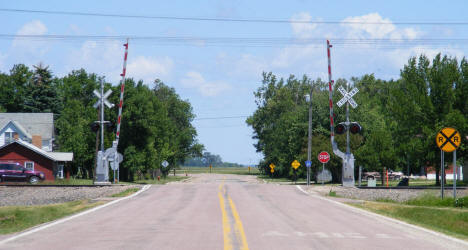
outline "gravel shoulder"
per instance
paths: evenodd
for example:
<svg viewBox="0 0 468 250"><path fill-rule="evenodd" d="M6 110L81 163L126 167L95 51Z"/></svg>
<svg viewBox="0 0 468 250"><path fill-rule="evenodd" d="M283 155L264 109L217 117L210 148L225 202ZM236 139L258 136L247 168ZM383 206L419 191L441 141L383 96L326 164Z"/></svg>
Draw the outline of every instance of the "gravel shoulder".
<svg viewBox="0 0 468 250"><path fill-rule="evenodd" d="M329 196L330 191L335 192L337 197L340 197L350 199L371 201L382 200L382 199L391 200L399 202L402 202L419 197L419 196L428 195L440 196L440 190L430 189L432 190L410 189L367 189L351 188L347 188L340 186L333 186L327 185L323 186L319 185L314 185L303 188L308 192L315 193L324 196ZM457 190L457 197L468 196L468 190ZM445 194L447 197L451 197L454 191L450 190L445 190Z"/></svg>
<svg viewBox="0 0 468 250"><path fill-rule="evenodd" d="M119 193L127 189L136 187L141 188L141 185L114 185L109 186L83 187L54 187L32 186L30 187L0 186L0 206L21 206L42 205L60 203L79 200L92 199L96 199L110 196L114 194Z"/></svg>

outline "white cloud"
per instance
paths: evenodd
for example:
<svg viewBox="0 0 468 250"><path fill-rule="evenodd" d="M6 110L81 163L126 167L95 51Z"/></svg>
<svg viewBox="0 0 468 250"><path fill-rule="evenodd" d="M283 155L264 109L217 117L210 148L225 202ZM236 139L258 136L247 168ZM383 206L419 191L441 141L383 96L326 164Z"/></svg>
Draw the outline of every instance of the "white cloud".
<svg viewBox="0 0 468 250"><path fill-rule="evenodd" d="M423 33L413 28L408 28L400 29L396 27L390 19L384 18L377 13L371 13L366 15L353 17L347 17L342 21L341 26L345 28L348 38L361 39L381 39L385 38L398 39L408 39L412 40L418 37Z"/></svg>
<svg viewBox="0 0 468 250"><path fill-rule="evenodd" d="M302 12L295 14L291 17L290 21L301 21L301 23L296 22L292 22L291 25L293 33L296 37L303 38L310 38L313 36L312 31L313 31L317 28L317 24L315 23L302 23L304 22L308 22L312 21L312 18L310 14L306 12Z"/></svg>
<svg viewBox="0 0 468 250"><path fill-rule="evenodd" d="M106 76L106 79L116 83L120 80L120 74L122 70L122 59L123 51L122 42L116 40L98 43L95 41L84 41L80 49L75 49L70 53L65 66L65 71L67 72L81 68L85 69L86 71Z"/></svg>
<svg viewBox="0 0 468 250"><path fill-rule="evenodd" d="M193 88L198 90L198 92L204 96L216 96L227 90L231 89L231 86L229 84L222 82L210 82L206 81L202 75L198 72L194 71L190 71L186 74L185 78L181 79L180 81L183 86L187 88Z"/></svg>
<svg viewBox="0 0 468 250"><path fill-rule="evenodd" d="M172 71L174 64L172 59L168 57L158 58L159 59L142 56L139 56L134 59L129 59L129 62L127 68L128 75L137 79L143 79L147 83L151 83L157 78L161 79L167 77Z"/></svg>
<svg viewBox="0 0 468 250"><path fill-rule="evenodd" d="M44 41L39 41L34 39L22 38L17 36L33 35L42 35L46 34L48 30L46 26L40 20L34 20L23 25L16 33L17 37L13 40L12 45L12 52L15 56L20 57L24 60L27 58L36 57L41 57L47 52L49 48L48 44Z"/></svg>

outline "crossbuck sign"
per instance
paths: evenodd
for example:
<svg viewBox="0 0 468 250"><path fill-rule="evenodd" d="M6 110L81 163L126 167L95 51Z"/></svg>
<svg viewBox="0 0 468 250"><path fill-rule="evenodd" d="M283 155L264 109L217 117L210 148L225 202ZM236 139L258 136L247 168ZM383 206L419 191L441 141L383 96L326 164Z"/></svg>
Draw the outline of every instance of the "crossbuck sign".
<svg viewBox="0 0 468 250"><path fill-rule="evenodd" d="M102 97L102 99L104 103L108 108L112 108L114 105L115 104L111 104L107 99L112 92L113 91L109 89L107 92L106 91ZM94 89L93 94L98 97L98 101L92 106L95 108L99 107L99 106L101 103L101 93L98 92L100 91L95 90Z"/></svg>
<svg viewBox="0 0 468 250"><path fill-rule="evenodd" d="M359 91L357 88L352 89L349 93L341 86L338 89L340 92L344 97L338 102L337 101L337 106L340 107L347 102L354 108L355 108L358 106L357 104L352 97Z"/></svg>

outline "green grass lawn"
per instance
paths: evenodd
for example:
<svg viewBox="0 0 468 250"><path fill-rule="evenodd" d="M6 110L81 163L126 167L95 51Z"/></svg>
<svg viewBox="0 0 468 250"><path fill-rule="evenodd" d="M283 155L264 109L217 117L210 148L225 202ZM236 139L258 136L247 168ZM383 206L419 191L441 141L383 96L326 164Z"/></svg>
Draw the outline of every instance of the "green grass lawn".
<svg viewBox="0 0 468 250"><path fill-rule="evenodd" d="M240 174L247 175L249 174L254 175L258 175L259 173L258 168L253 168L252 166L249 173L249 168L245 167L238 168L232 167L212 167L211 169L211 173L222 174ZM177 175L178 174L185 174L185 173L189 174L206 173L210 173L210 168L208 167L180 167L182 168L176 170Z"/></svg>
<svg viewBox="0 0 468 250"><path fill-rule="evenodd" d="M435 180L414 179L410 179L412 180L409 180L409 186L435 186ZM389 187L393 187L397 186L400 181L401 180L394 180L390 181L389 179L388 185L389 183ZM449 180L448 179L445 186L450 187L454 186L453 185L453 181ZM468 185L460 181L457 181L457 187L460 186L465 186ZM361 182L361 186L367 186L367 181L362 180L364 181ZM376 186L381 186L381 180L377 180L376 182ZM384 181L384 185L383 186L386 186L386 181ZM358 185L358 181L356 181L356 186Z"/></svg>
<svg viewBox="0 0 468 250"><path fill-rule="evenodd" d="M190 177L182 176L176 176L170 175L166 177L161 177L160 180L154 179L136 180L132 182L121 182L121 184L165 184L171 182L180 181L188 178Z"/></svg>
<svg viewBox="0 0 468 250"><path fill-rule="evenodd" d="M102 204L105 202L91 202L87 200L83 200L81 201L76 201L50 205L32 206L14 206L0 207L0 234L7 234L21 231L34 226L61 218Z"/></svg>
<svg viewBox="0 0 468 250"><path fill-rule="evenodd" d="M380 214L398 219L406 222L424 227L432 230L441 232L461 239L468 240L468 203L468 197L460 197L458 205L460 206L460 202L465 205L462 207L456 207L453 198L440 199L440 198L428 195L426 195L402 203L392 202L393 201L377 202L373 202L367 201L362 204L350 204L379 214Z"/></svg>
<svg viewBox="0 0 468 250"><path fill-rule="evenodd" d="M124 197L132 194L140 190L140 188L129 188L119 193L113 195L110 197Z"/></svg>

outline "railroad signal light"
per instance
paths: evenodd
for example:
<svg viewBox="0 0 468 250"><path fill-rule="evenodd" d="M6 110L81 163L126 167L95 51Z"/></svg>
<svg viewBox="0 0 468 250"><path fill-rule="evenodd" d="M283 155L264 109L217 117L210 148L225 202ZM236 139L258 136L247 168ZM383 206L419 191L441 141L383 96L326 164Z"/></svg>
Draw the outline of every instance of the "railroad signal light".
<svg viewBox="0 0 468 250"><path fill-rule="evenodd" d="M115 127L113 123L111 122L107 123L106 124L106 128L108 132L113 132Z"/></svg>
<svg viewBox="0 0 468 250"><path fill-rule="evenodd" d="M93 122L90 126L90 127L93 132L97 132L98 131L100 126L98 122Z"/></svg>
<svg viewBox="0 0 468 250"><path fill-rule="evenodd" d="M356 134L361 132L362 129L359 123L355 122L354 122L350 124L350 131L352 134Z"/></svg>
<svg viewBox="0 0 468 250"><path fill-rule="evenodd" d="M340 123L341 124L338 124L335 128L336 135L337 134L344 134L346 131L346 127L345 125Z"/></svg>

